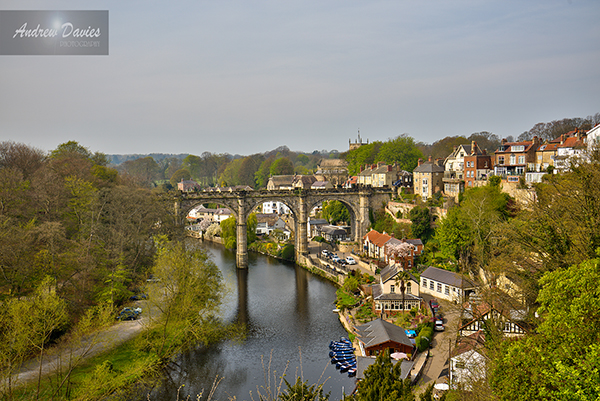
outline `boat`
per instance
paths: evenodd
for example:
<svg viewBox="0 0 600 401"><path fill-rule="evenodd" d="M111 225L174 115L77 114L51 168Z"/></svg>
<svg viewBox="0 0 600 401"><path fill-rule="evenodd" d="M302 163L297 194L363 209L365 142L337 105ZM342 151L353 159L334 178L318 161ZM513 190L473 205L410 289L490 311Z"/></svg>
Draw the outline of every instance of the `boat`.
<svg viewBox="0 0 600 401"><path fill-rule="evenodd" d="M331 358L331 363L344 362L353 362L357 359L353 356L350 356L346 357L335 357Z"/></svg>
<svg viewBox="0 0 600 401"><path fill-rule="evenodd" d="M349 378L350 377L355 377L357 372L357 368L350 368L347 373L348 373Z"/></svg>
<svg viewBox="0 0 600 401"><path fill-rule="evenodd" d="M334 351L330 351L329 353L329 357L332 358L336 356L338 357L343 356L353 356L354 354L355 353L351 350L346 350L348 351L337 351L339 352Z"/></svg>

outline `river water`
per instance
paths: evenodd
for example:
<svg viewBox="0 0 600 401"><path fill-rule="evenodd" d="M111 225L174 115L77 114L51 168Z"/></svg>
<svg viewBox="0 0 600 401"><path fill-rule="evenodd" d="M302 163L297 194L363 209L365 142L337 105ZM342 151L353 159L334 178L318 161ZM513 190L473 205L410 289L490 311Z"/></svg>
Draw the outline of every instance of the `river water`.
<svg viewBox="0 0 600 401"><path fill-rule="evenodd" d="M204 401L216 377L223 378L211 400L259 400L257 390L266 395L269 386L274 393L286 368L286 379L293 384L299 375L310 383L324 383L325 392L331 392L330 400L341 400L343 393L349 394L354 388L355 380L337 370L330 364L328 344L347 334L339 320L337 314L333 313L336 287L328 281L312 274L296 265L253 253L249 254L249 266L247 270L236 269L235 254L216 244L206 242L201 245L207 249L222 272L229 291L223 310L224 319L229 322L240 321L247 325L247 336L241 341L228 341L209 348L186 353L177 360L178 367L164 379L161 387L150 396L152 400L174 400L180 387L180 399L193 399L204 390Z"/></svg>

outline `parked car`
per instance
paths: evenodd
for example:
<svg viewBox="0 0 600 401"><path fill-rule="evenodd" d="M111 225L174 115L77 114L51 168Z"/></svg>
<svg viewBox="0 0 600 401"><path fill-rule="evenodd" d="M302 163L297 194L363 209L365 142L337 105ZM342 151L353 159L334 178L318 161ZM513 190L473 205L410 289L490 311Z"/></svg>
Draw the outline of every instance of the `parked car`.
<svg viewBox="0 0 600 401"><path fill-rule="evenodd" d="M340 262L340 260L341 260L337 254L333 254L331 257L331 259L335 262Z"/></svg>
<svg viewBox="0 0 600 401"><path fill-rule="evenodd" d="M347 258L345 259L347 264L352 265L356 264L356 260L351 256L347 256L349 257L345 257Z"/></svg>
<svg viewBox="0 0 600 401"><path fill-rule="evenodd" d="M442 322L438 320L439 321L436 321L434 328L435 331L443 331L445 330L444 326Z"/></svg>
<svg viewBox="0 0 600 401"><path fill-rule="evenodd" d="M137 294L135 294L130 297L130 300L135 301L140 300L144 300L148 298L147 294L141 293Z"/></svg>
<svg viewBox="0 0 600 401"><path fill-rule="evenodd" d="M323 251L322 249L321 255L324 257L328 257L330 253L328 250L324 249Z"/></svg>
<svg viewBox="0 0 600 401"><path fill-rule="evenodd" d="M126 307L117 315L117 320L135 320L140 316L142 312L142 308L136 308Z"/></svg>

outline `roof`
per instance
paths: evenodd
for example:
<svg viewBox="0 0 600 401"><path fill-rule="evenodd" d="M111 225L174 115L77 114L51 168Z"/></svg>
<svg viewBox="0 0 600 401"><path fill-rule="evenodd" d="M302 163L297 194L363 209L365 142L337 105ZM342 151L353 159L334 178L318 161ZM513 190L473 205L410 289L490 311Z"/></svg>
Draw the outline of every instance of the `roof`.
<svg viewBox="0 0 600 401"><path fill-rule="evenodd" d="M382 234L375 230L370 230L363 238L363 240L367 240L377 246L381 248L389 241L392 237L385 233Z"/></svg>
<svg viewBox="0 0 600 401"><path fill-rule="evenodd" d="M398 266L396 265L390 265L392 266L388 266L381 271L381 279L383 283L384 283L395 277L398 273ZM418 283L418 281L412 274L407 272L409 276L410 280L414 281Z"/></svg>
<svg viewBox="0 0 600 401"><path fill-rule="evenodd" d="M293 175L277 175L269 177L269 181L270 181L276 186L286 185L290 185L293 181L294 177Z"/></svg>
<svg viewBox="0 0 600 401"><path fill-rule="evenodd" d="M495 153L518 153L525 152L529 151L531 147L535 145L537 146L540 143L536 143L537 139L536 137L534 141L509 142L502 143L499 148ZM525 147L523 151L516 151L512 148L516 146L521 146Z"/></svg>
<svg viewBox="0 0 600 401"><path fill-rule="evenodd" d="M328 224L328 221L324 219L311 219L307 222L311 225L319 225Z"/></svg>
<svg viewBox="0 0 600 401"><path fill-rule="evenodd" d="M346 230L337 226L327 225L326 225L321 228L321 230L324 232L330 235L334 235L338 234L346 235Z"/></svg>
<svg viewBox="0 0 600 401"><path fill-rule="evenodd" d="M405 243L406 242L412 245L417 246L421 246L423 245L423 241L422 243L421 239L405 239Z"/></svg>
<svg viewBox="0 0 600 401"><path fill-rule="evenodd" d="M312 183L311 188L321 188L321 187L325 188L329 185L329 181L316 181Z"/></svg>
<svg viewBox="0 0 600 401"><path fill-rule="evenodd" d="M461 337L458 342L453 350L452 348L451 357L454 357L463 354L468 351L477 350L483 347L485 340L484 331L480 330L470 335L465 337Z"/></svg>
<svg viewBox="0 0 600 401"><path fill-rule="evenodd" d="M444 167L438 165L432 161L427 161L425 162L424 162L419 166L414 169L413 172L424 173L442 173L445 171Z"/></svg>
<svg viewBox="0 0 600 401"><path fill-rule="evenodd" d="M377 319L362 325L355 328L359 340L363 342L367 348L391 341L397 343L406 345L412 347L413 345L407 336L404 329L400 327L381 319Z"/></svg>
<svg viewBox="0 0 600 401"><path fill-rule="evenodd" d="M466 289L475 287L475 284L473 282L459 274L446 270L430 266L421 274L421 277L429 279L453 286L453 287Z"/></svg>

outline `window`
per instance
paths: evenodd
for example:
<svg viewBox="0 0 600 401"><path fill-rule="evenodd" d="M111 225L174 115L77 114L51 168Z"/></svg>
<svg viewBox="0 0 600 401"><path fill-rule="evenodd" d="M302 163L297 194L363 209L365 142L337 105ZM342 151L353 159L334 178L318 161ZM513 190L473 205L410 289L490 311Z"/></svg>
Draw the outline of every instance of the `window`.
<svg viewBox="0 0 600 401"><path fill-rule="evenodd" d="M440 293L442 292L442 285L443 284L439 283L437 285L437 292L441 292Z"/></svg>
<svg viewBox="0 0 600 401"><path fill-rule="evenodd" d="M390 293L395 293L395 287L396 286L392 285L390 287Z"/></svg>
<svg viewBox="0 0 600 401"><path fill-rule="evenodd" d="M524 150L524 145L516 145L511 147L511 151L516 152L523 152Z"/></svg>
<svg viewBox="0 0 600 401"><path fill-rule="evenodd" d="M444 289L446 291L444 291L446 295L449 295L449 287L446 285Z"/></svg>
<svg viewBox="0 0 600 401"><path fill-rule="evenodd" d="M422 284L424 288L425 287L426 289L427 285L427 279L423 278L422 280Z"/></svg>
<svg viewBox="0 0 600 401"><path fill-rule="evenodd" d="M499 156L498 159L498 164L500 165L504 165L504 156Z"/></svg>
<svg viewBox="0 0 600 401"><path fill-rule="evenodd" d="M406 285L406 291L407 293L411 293L411 282L407 282Z"/></svg>
<svg viewBox="0 0 600 401"><path fill-rule="evenodd" d="M514 155L510 155L510 164L512 165L516 164L516 156Z"/></svg>
<svg viewBox="0 0 600 401"><path fill-rule="evenodd" d="M381 304L378 302L376 302L375 305L375 309L377 310L381 310Z"/></svg>
<svg viewBox="0 0 600 401"><path fill-rule="evenodd" d="M525 164L525 157L524 155L520 155L518 158L519 162L519 164Z"/></svg>
<svg viewBox="0 0 600 401"><path fill-rule="evenodd" d="M430 289L433 290L434 288L434 282L430 280Z"/></svg>

